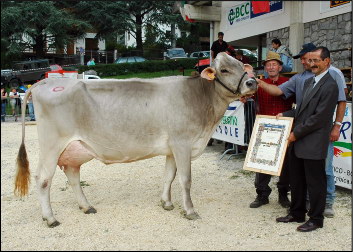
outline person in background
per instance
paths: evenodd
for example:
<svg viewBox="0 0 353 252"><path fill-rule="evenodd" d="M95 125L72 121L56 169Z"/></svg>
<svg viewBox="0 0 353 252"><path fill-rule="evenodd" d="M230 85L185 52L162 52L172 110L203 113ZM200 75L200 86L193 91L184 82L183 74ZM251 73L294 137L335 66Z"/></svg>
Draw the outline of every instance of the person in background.
<svg viewBox="0 0 353 252"><path fill-rule="evenodd" d="M305 81L303 91L303 99L299 106L294 110L287 111L277 116L283 116L294 117L293 129L288 139L288 143L292 145L291 152L290 179L292 201L289 212L286 216L282 217L276 218L277 222L287 223L294 222L305 222L304 224L297 227L297 231L304 232L309 232L323 227L324 218L323 214L325 207L327 187L327 181L325 169L325 164L332 126L332 121L339 94L337 82L331 76L328 70L330 65L330 51L325 47L318 47L308 54L308 63L311 67L314 76ZM308 212L309 220L305 223L306 214L306 195L309 192L310 208Z"/></svg>
<svg viewBox="0 0 353 252"><path fill-rule="evenodd" d="M228 47L228 43L223 40L224 34L223 32L219 32L218 35L218 40L214 41L211 47L211 60L213 61L216 57L219 52L225 52Z"/></svg>
<svg viewBox="0 0 353 252"><path fill-rule="evenodd" d="M233 46L229 45L226 50L225 52L229 55L233 57L234 58L236 58L236 55L235 50Z"/></svg>
<svg viewBox="0 0 353 252"><path fill-rule="evenodd" d="M95 65L95 60L96 59L92 58L87 62L87 66L91 66Z"/></svg>
<svg viewBox="0 0 353 252"><path fill-rule="evenodd" d="M347 88L343 75L338 74L339 69L335 68L330 64L328 71L337 84L339 92L338 103L336 110L336 114L330 134L330 140L326 162L327 188L326 203L324 212L324 216L330 218L334 217L334 212L333 207L335 196L335 185L332 162L333 160L333 142L337 141L339 137L341 124L342 124L346 106L346 95L345 95ZM296 55L292 57L295 59L300 58L302 64L305 70L304 72L296 74L288 81L279 86L269 85L259 79L257 79L259 87L260 87L268 93L275 96L283 96L287 97L295 96L297 108L301 104L303 97L303 89L305 80L314 76L311 66L308 61L309 52L315 50L316 46L312 43L307 43L302 46L302 50ZM308 200L307 208L309 211L310 205Z"/></svg>
<svg viewBox="0 0 353 252"><path fill-rule="evenodd" d="M31 93L28 97L27 102L28 108L30 119L30 121L35 121L34 107L33 104L32 95ZM33 85L28 85L28 90L29 88Z"/></svg>
<svg viewBox="0 0 353 252"><path fill-rule="evenodd" d="M12 88L12 90L9 94L10 99L10 103L12 111L12 115L15 117L15 121L17 121L18 114L18 110L21 106L21 103L20 96L16 88Z"/></svg>
<svg viewBox="0 0 353 252"><path fill-rule="evenodd" d="M236 50L236 59L240 61L245 64L250 64L250 61L249 57L248 57L244 55L242 50L241 49L237 49L239 50Z"/></svg>
<svg viewBox="0 0 353 252"><path fill-rule="evenodd" d="M291 109L294 102L294 98L284 99L280 97L271 96L263 90L259 88L256 94L257 106L257 114L263 115L276 116L277 114ZM283 62L281 60L279 54L269 51L267 55L266 59L263 63L265 70L269 73L269 78L262 80L270 85L277 86L289 80L287 77L281 77L279 74L282 69ZM257 196L255 200L250 204L250 208L256 208L269 203L269 196L272 190L269 185L272 176L264 173L256 173L255 180L255 185ZM277 185L279 197L278 198L278 202L282 207L287 208L290 206L290 202L288 198L288 193L290 190L288 168L288 156L287 154Z"/></svg>
<svg viewBox="0 0 353 252"><path fill-rule="evenodd" d="M291 72L293 68L293 60L292 55L289 49L284 45L282 45L281 41L278 39L276 38L272 40L272 51L273 51L279 54L283 63L282 70L281 72Z"/></svg>
<svg viewBox="0 0 353 252"><path fill-rule="evenodd" d="M5 88L1 88L1 101L2 105L1 110L1 121L4 122L5 122L6 112L7 96L7 91L6 93Z"/></svg>

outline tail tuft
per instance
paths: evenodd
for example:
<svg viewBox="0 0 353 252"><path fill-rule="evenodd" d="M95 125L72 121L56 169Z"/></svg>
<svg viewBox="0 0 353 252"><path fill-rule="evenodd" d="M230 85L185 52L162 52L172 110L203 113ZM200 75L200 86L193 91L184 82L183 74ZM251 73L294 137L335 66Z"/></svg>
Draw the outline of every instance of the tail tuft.
<svg viewBox="0 0 353 252"><path fill-rule="evenodd" d="M26 196L28 193L30 180L30 176L29 163L26 150L24 143L23 141L22 143L19 150L17 158L17 169L15 181L15 187L14 194L21 197Z"/></svg>

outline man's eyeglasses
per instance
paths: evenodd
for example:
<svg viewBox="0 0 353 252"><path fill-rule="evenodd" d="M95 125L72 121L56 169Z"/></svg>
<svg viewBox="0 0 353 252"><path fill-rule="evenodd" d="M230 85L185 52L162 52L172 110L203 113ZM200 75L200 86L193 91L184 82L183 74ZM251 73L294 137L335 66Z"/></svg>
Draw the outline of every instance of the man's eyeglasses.
<svg viewBox="0 0 353 252"><path fill-rule="evenodd" d="M311 64L312 63L317 63L323 60L321 59L310 59L306 61L309 61L307 62Z"/></svg>

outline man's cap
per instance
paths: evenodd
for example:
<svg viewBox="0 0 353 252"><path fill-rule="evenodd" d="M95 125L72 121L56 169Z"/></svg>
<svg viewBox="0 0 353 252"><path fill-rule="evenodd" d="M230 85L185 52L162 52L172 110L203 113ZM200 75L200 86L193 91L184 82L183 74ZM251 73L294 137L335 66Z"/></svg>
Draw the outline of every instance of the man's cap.
<svg viewBox="0 0 353 252"><path fill-rule="evenodd" d="M271 60L275 60L279 62L282 66L283 64L283 62L282 62L279 54L275 52L271 51L269 51L266 57L266 59L263 63L263 65L267 64L265 63Z"/></svg>
<svg viewBox="0 0 353 252"><path fill-rule="evenodd" d="M316 46L312 43L308 43L303 45L301 50L298 55L293 56L294 59L300 58L302 56L307 53L312 51L316 49Z"/></svg>

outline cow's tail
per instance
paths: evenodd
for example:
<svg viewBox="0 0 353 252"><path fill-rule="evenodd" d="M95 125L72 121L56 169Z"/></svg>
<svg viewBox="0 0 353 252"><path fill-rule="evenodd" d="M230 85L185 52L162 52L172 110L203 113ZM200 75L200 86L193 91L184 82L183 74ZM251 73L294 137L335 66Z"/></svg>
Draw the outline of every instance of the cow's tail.
<svg viewBox="0 0 353 252"><path fill-rule="evenodd" d="M22 115L21 120L22 118L22 140L17 157L17 168L15 181L15 185L14 194L19 196L22 197L28 194L29 185L30 181L30 176L29 163L27 154L24 142L25 134L25 114L27 101L28 97L31 92L32 89L38 85L38 83L36 83L28 89L24 97L21 110Z"/></svg>
<svg viewBox="0 0 353 252"><path fill-rule="evenodd" d="M22 141L18 154L17 159L17 169L15 181L15 189L14 191L15 195L22 197L28 194L29 185L30 181L30 176L29 163L25 146L24 141Z"/></svg>

